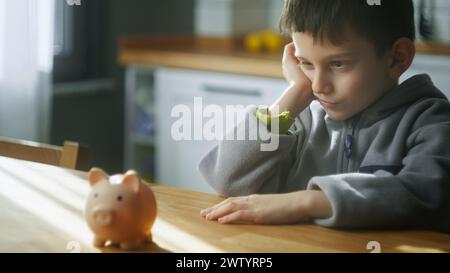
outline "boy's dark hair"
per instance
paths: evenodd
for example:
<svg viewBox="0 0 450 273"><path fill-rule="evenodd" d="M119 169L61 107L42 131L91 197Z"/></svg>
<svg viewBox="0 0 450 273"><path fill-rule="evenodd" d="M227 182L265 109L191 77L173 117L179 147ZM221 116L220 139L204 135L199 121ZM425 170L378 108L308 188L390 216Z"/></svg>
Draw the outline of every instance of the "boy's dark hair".
<svg viewBox="0 0 450 273"><path fill-rule="evenodd" d="M280 29L289 33L296 32L304 32L312 35L315 40L323 41L326 38L336 45L341 42L346 38L342 36L347 27L358 34L366 38L374 44L378 54L381 55L391 48L397 39L404 37L415 41L414 5L412 0L380 0L380 5L375 4L378 1L368 0L285 0L285 2L280 22Z"/></svg>

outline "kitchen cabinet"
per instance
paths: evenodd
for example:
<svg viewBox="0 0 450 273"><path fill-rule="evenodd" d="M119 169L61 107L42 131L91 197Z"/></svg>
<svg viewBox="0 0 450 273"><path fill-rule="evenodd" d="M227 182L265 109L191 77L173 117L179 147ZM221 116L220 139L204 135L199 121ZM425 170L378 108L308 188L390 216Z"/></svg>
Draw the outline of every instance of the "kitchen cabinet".
<svg viewBox="0 0 450 273"><path fill-rule="evenodd" d="M199 127L195 128L194 121L204 120L201 124L205 125L208 119L205 115L207 105L214 105L224 113L224 118L235 118L236 122L242 119L245 106L252 105L268 105L274 102L281 94L288 85L284 80L226 74L188 70L168 69L158 69L155 73L155 88L158 105L157 115L156 160L157 179L161 184L205 192L214 192L203 179L197 170L197 166L201 158L216 144L218 140L207 140L204 135L198 133ZM177 118L172 117L171 112L178 105L183 105L190 109L192 129L190 140L175 140L172 134L172 125L176 122ZM227 106L235 107L241 105L237 112L225 112ZM201 108L199 104L194 106L194 98L202 103ZM222 132L227 131L223 128Z"/></svg>

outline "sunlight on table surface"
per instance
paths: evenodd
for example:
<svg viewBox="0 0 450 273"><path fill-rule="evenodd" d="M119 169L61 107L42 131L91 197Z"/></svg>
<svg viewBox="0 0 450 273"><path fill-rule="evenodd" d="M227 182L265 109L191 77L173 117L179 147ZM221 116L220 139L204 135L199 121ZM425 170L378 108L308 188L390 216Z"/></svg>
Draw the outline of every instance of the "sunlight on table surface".
<svg viewBox="0 0 450 273"><path fill-rule="evenodd" d="M152 231L154 242L143 247L139 252L362 252L367 253L371 251L367 247L369 242L376 242L380 244L381 252L450 252L450 235L428 231L374 231L330 229L308 224L276 226L240 225L223 225L200 217L200 210L224 200L219 196L156 185L151 185L158 203L158 216ZM0 157L0 252L122 252L122 250L111 246L96 248L92 246L93 235L86 223L83 214L85 202L91 187L87 181L87 173L36 163Z"/></svg>

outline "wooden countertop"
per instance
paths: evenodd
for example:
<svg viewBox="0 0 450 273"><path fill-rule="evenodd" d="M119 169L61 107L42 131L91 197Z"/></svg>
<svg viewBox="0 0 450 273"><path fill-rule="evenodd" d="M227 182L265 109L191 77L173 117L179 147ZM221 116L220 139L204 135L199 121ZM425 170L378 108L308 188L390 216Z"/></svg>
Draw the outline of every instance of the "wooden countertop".
<svg viewBox="0 0 450 273"><path fill-rule="evenodd" d="M158 217L152 230L154 241L141 251L152 252L366 252L371 252L366 248L369 242L375 241L380 244L381 252L450 252L450 235L426 231L401 231L337 230L306 224L275 226L239 225L223 225L213 221L208 221L199 216L199 211L222 200L219 196L160 186L153 186L158 206ZM90 187L86 180L87 173L36 163L8 158L0 156L0 252L120 252L121 250L112 247L96 248L91 245L93 236L83 218L83 209Z"/></svg>
<svg viewBox="0 0 450 273"><path fill-rule="evenodd" d="M186 36L174 36L172 37L146 37L124 38L119 42L118 62L123 65L139 64L141 65L173 67L216 72L241 74L246 75L278 78L282 78L281 62L282 52L274 53L251 53L245 50L242 46L242 40L197 38ZM450 55L450 44L443 44L418 42L416 45L417 53L439 55Z"/></svg>
<svg viewBox="0 0 450 273"><path fill-rule="evenodd" d="M282 78L282 74L280 61L282 56L281 52L275 53L251 53L245 50L239 45L239 41L234 41L226 39L202 39L191 37L165 37L161 38L135 38L123 39L120 41L118 58L119 63L123 65L136 64L182 68L215 72L232 73L247 75Z"/></svg>

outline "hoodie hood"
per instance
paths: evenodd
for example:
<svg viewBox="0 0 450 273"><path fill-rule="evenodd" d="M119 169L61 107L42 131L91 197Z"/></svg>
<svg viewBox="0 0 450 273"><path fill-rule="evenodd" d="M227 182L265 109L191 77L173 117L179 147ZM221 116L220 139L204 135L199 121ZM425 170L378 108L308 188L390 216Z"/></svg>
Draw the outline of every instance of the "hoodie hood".
<svg viewBox="0 0 450 273"><path fill-rule="evenodd" d="M376 121L380 120L406 105L413 105L414 103L427 98L443 99L447 100L447 97L435 86L430 77L426 74L418 74L406 80L399 85L393 88L361 113L364 118L365 124L369 125Z"/></svg>

